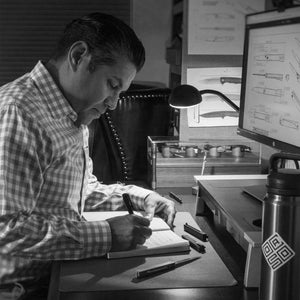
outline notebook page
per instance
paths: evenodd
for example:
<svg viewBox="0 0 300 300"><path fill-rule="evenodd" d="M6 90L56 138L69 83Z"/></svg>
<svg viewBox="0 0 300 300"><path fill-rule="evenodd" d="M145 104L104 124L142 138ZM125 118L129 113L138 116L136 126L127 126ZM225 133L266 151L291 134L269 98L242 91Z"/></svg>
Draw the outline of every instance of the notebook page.
<svg viewBox="0 0 300 300"><path fill-rule="evenodd" d="M126 211L103 211L99 212L83 212L83 214L84 218L88 221L102 221L113 217L126 215L129 213ZM150 228L154 231L163 230L169 230L170 228L166 222L162 219L158 217L154 217L151 222L150 224ZM135 214L142 216L144 215L143 212L135 212Z"/></svg>
<svg viewBox="0 0 300 300"><path fill-rule="evenodd" d="M134 249L125 251L115 252L110 252L106 255L108 259L129 257L140 256L145 256L157 254L163 254L177 252L181 252L181 251L185 252L190 250L189 243L188 241L181 238L177 234L170 230L165 230L161 231L153 231L151 236L143 245L139 245Z"/></svg>
<svg viewBox="0 0 300 300"><path fill-rule="evenodd" d="M170 247L184 244L188 244L188 242L184 240L172 231L168 230L169 231L159 231L153 232L150 238L146 240L145 244L139 247L149 248L166 247Z"/></svg>

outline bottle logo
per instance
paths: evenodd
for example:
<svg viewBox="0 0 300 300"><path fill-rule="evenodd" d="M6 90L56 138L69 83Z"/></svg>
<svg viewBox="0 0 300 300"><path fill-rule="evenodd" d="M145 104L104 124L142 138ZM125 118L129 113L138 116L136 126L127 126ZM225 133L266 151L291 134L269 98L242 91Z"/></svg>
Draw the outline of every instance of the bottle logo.
<svg viewBox="0 0 300 300"><path fill-rule="evenodd" d="M262 245L262 251L265 258L268 264L273 271L275 271L285 264L294 256L295 256L295 252L293 250L283 239L276 231L275 233L266 240Z"/></svg>

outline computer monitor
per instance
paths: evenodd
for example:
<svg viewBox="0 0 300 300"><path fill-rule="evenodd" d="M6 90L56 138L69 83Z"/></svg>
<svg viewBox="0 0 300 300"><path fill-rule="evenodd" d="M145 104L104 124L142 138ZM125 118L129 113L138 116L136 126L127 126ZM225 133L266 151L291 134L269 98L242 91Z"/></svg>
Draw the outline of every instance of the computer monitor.
<svg viewBox="0 0 300 300"><path fill-rule="evenodd" d="M240 110L238 134L274 148L284 152L300 153L300 7L292 7L282 11L269 11L246 16L246 25L244 47L242 80ZM245 187L243 191L256 199L262 201L266 192L265 184Z"/></svg>
<svg viewBox="0 0 300 300"><path fill-rule="evenodd" d="M241 96L239 124L238 127L238 134L285 152L300 153L300 6L285 9L284 11L270 11L248 15L246 19Z"/></svg>

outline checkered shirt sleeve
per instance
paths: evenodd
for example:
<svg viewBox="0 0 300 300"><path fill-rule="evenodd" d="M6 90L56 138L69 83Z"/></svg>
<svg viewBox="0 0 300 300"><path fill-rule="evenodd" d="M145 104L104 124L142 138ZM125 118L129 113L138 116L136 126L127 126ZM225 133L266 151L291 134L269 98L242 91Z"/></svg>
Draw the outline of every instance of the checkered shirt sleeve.
<svg viewBox="0 0 300 300"><path fill-rule="evenodd" d="M135 211L144 210L144 199L153 191L146 189L142 188L135 185L126 185L122 183L119 183L107 185L100 183L97 179L92 173L92 162L89 158L88 185L85 204L85 211L89 211L118 210L127 210L122 197L123 193L127 193L130 195Z"/></svg>

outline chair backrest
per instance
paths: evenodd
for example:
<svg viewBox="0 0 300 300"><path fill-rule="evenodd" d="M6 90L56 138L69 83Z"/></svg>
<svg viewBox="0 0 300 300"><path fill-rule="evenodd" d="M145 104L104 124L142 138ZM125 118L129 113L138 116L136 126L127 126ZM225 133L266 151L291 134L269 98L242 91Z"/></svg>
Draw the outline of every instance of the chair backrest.
<svg viewBox="0 0 300 300"><path fill-rule="evenodd" d="M158 88L136 89L132 88L121 94L117 107L114 111L108 111L98 119L93 121L90 127L90 155L94 164L94 173L100 181L106 182L123 181L146 181L147 175L147 136L168 136L173 134L173 110L168 104L168 98L171 90L164 88Z"/></svg>

